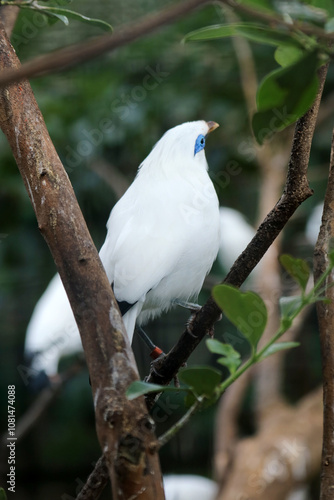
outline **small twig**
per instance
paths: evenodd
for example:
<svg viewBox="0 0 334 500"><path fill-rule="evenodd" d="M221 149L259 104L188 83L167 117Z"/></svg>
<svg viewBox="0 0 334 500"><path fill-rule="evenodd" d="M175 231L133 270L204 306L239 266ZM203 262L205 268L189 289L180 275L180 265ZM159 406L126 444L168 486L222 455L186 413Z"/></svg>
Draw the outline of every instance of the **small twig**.
<svg viewBox="0 0 334 500"><path fill-rule="evenodd" d="M169 429L162 435L158 439L160 447L164 446L190 419L193 414L196 413L201 406L203 402L203 398L199 397L186 413L182 416L178 422L177 422Z"/></svg>

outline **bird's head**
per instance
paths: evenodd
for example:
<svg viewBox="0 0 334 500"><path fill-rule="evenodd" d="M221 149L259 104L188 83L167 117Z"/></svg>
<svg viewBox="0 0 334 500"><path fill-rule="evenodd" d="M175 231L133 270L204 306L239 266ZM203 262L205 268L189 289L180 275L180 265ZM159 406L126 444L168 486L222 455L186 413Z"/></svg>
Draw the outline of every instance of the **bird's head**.
<svg viewBox="0 0 334 500"><path fill-rule="evenodd" d="M157 173L162 171L167 175L172 171L176 170L180 172L184 171L188 166L193 169L195 163L207 169L207 164L204 150L207 135L220 125L212 121L207 121L201 120L199 121L187 122L168 130L156 144L148 156L141 165L141 168L150 169L151 174L153 170Z"/></svg>

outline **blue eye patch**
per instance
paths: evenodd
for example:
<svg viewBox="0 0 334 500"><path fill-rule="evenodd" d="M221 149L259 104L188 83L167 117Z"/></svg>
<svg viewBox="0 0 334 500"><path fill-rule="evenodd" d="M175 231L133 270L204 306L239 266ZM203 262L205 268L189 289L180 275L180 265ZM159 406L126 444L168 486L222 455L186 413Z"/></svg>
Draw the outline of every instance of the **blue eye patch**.
<svg viewBox="0 0 334 500"><path fill-rule="evenodd" d="M200 134L197 138L195 143L194 154L195 155L200 151L205 148L205 136L202 134Z"/></svg>

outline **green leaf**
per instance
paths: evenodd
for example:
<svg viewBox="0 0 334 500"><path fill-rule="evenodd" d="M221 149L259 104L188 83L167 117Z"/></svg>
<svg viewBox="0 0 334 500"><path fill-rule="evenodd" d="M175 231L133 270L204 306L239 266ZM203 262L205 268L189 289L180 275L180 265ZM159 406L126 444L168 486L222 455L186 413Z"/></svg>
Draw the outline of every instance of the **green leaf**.
<svg viewBox="0 0 334 500"><path fill-rule="evenodd" d="M304 53L303 49L295 45L290 45L279 45L276 50L274 56L278 64L283 67L288 66L293 64L299 60L303 57Z"/></svg>
<svg viewBox="0 0 334 500"><path fill-rule="evenodd" d="M201 28L189 33L185 36L184 41L201 41L224 38L234 36L242 36L248 40L268 45L272 45L276 46L286 44L290 45L294 43L299 47L299 44L293 35L258 24L254 23L237 23L233 24L222 24Z"/></svg>
<svg viewBox="0 0 334 500"><path fill-rule="evenodd" d="M281 263L286 270L298 284L299 284L303 291L305 291L308 281L310 274L310 270L308 265L306 261L302 259L295 258L287 254L283 254L285 255L281 255L280 260Z"/></svg>
<svg viewBox="0 0 334 500"><path fill-rule="evenodd" d="M164 386L156 384L151 384L146 382L140 381L136 381L131 383L126 392L126 395L129 400L132 400L143 395L154 392L178 391L182 390L179 388L168 386ZM183 390L187 390L186 388Z"/></svg>
<svg viewBox="0 0 334 500"><path fill-rule="evenodd" d="M258 112L254 114L252 122L253 130L258 143L262 144L265 139L271 136L276 132L282 130L300 118L311 106L316 96L318 88L318 79L316 74L318 66L318 57L315 51L307 54L293 64L275 70L265 77L259 87L257 94L257 100Z"/></svg>
<svg viewBox="0 0 334 500"><path fill-rule="evenodd" d="M240 358L240 354L229 344L225 344L215 339L209 339L205 341L210 352L224 356L217 360L218 363L228 368L231 374L235 373L236 369L237 369L241 362Z"/></svg>
<svg viewBox="0 0 334 500"><path fill-rule="evenodd" d="M47 18L48 23L49 25L53 25L55 23L60 20L61 21L67 26L69 25L69 22L67 17L65 16L50 12L43 12L43 13Z"/></svg>
<svg viewBox="0 0 334 500"><path fill-rule="evenodd" d="M298 310L301 305L304 299L300 296L292 296L290 297L281 297L279 300L280 309L281 313L281 316L288 318L294 315L294 313Z"/></svg>
<svg viewBox="0 0 334 500"><path fill-rule="evenodd" d="M219 285L213 288L213 296L215 301L227 317L240 331L255 349L264 331L267 320L267 309L261 297L252 291L242 292L240 290L229 285Z"/></svg>
<svg viewBox="0 0 334 500"><path fill-rule="evenodd" d="M241 363L241 359L234 358L220 357L222 358L218 358L217 362L222 365L228 368L229 372L232 374L234 374Z"/></svg>
<svg viewBox="0 0 334 500"><path fill-rule="evenodd" d="M181 369L179 373L179 379L188 386L189 386L194 393L198 396L205 396L209 398L214 394L216 387L220 384L222 376L220 371L210 367L202 366L194 366L187 368Z"/></svg>
<svg viewBox="0 0 334 500"><path fill-rule="evenodd" d="M240 358L240 354L229 344L223 343L219 341L216 339L206 339L206 344L210 352L217 354L223 355L227 357L235 357Z"/></svg>
<svg viewBox="0 0 334 500"><path fill-rule="evenodd" d="M35 9L44 14L57 17L62 20L65 18L69 18L95 26L99 27L106 31L112 31L112 26L108 23L104 21L97 19L91 18L83 15L77 12L64 8L58 7L44 6L38 5ZM68 19L67 22L68 25Z"/></svg>
<svg viewBox="0 0 334 500"><path fill-rule="evenodd" d="M298 342L278 342L280 343L275 343L269 346L262 354L259 358L259 361L264 359L273 354L282 350L290 349L291 348L297 347L301 344Z"/></svg>

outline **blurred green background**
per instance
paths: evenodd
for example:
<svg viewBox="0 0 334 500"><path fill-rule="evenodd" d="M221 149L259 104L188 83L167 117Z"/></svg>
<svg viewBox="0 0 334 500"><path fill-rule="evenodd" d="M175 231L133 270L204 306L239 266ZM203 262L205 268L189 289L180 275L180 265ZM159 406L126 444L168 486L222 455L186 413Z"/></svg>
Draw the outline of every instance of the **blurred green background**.
<svg viewBox="0 0 334 500"><path fill-rule="evenodd" d="M118 189L132 181L138 166L164 132L179 123L199 119L214 120L221 125L207 143L206 154L221 204L235 208L247 216L249 223L257 222L260 176L256 162L241 144L253 144L237 61L231 40L183 44L181 39L188 32L206 25L225 21L219 6L209 7L130 45L65 72L34 80L31 84L57 151L67 170L86 221L98 249L104 241L106 221L118 195L107 181L108 172L116 170L121 178ZM9 147L2 133L0 139L0 235L1 397L0 404L2 432L6 431L7 410L6 397L8 384L16 384L16 416L21 417L36 398L27 391L16 367L22 362L25 331L34 307L56 270L48 248L38 230L34 213ZM17 499L74 498L77 486L84 482L100 452L95 432L93 409L88 374L84 371L68 383L39 422L16 446ZM212 476L213 430L215 408L210 408L196 416L160 453L163 473L196 473ZM26 11L21 12L13 36L14 46L21 61L100 34L99 29L72 20L68 28L60 22L50 26L40 16ZM304 227L312 209L324 196L328 168L332 115L322 123L314 138L309 176L315 194L297 212L286 229L283 243L284 251L311 259L313 249L305 242ZM294 401L320 382L320 356L314 316L304 331L301 348L287 356L286 393ZM165 6L168 2L143 0L102 0L93 3L86 0L72 1L71 8L89 16L104 19L116 27ZM148 326L147 331L166 352L181 332L189 313L176 309ZM181 394L173 399L169 397L155 413L159 434L184 412ZM252 48L259 80L277 66L273 58L273 49L253 43ZM148 372L149 358L143 345L135 339L134 348L142 376ZM245 404L241 425L246 435L254 426L250 409L251 392ZM213 363L203 344L188 363ZM217 339L233 329L223 320L216 327ZM327 79L325 98L329 96L334 82L333 67ZM216 263L212 272L221 280L226 271ZM230 175L226 165L240 166L238 175ZM2 460L1 472L7 474L7 464ZM202 292L200 302L204 302L208 292ZM247 346L237 345L243 351Z"/></svg>

